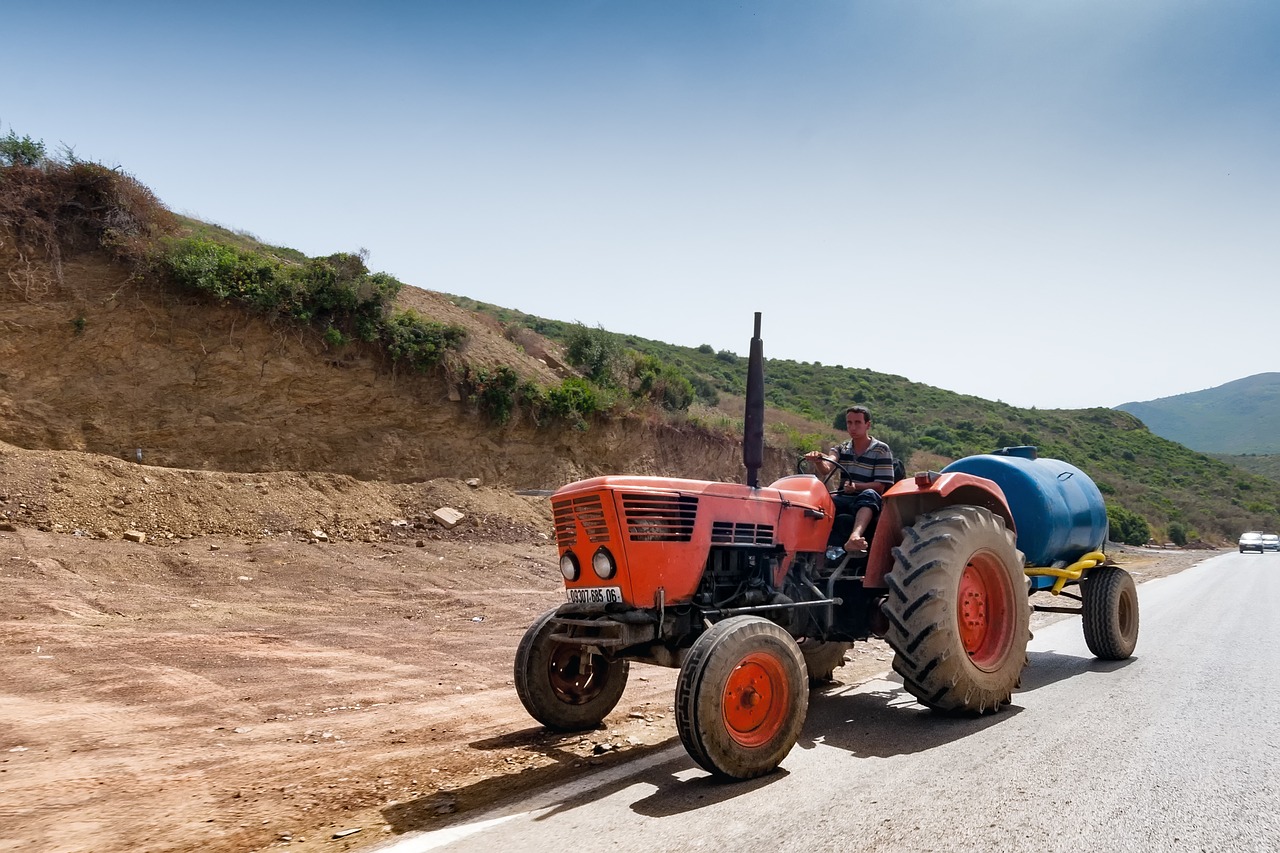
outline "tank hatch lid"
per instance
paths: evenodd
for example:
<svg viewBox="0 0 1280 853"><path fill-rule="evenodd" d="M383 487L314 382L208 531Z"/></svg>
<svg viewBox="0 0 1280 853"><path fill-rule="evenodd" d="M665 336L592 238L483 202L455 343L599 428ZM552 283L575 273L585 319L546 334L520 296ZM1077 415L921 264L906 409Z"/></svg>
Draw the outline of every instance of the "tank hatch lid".
<svg viewBox="0 0 1280 853"><path fill-rule="evenodd" d="M994 451L991 455L1018 457L1034 460L1038 458L1038 447L1029 445L1005 447Z"/></svg>

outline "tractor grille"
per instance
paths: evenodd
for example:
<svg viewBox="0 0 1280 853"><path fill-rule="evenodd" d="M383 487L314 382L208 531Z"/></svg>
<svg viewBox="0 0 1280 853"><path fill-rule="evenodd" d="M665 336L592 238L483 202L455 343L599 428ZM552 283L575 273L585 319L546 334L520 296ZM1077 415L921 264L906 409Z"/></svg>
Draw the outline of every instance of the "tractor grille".
<svg viewBox="0 0 1280 853"><path fill-rule="evenodd" d="M774 541L774 530L772 525L747 523L738 523L721 521L712 523L712 544L760 546L772 546Z"/></svg>
<svg viewBox="0 0 1280 853"><path fill-rule="evenodd" d="M553 502L553 521L558 546L562 548L574 547L577 543L579 524L591 544L608 541L608 529L599 495L589 495Z"/></svg>
<svg viewBox="0 0 1280 853"><path fill-rule="evenodd" d="M622 500L628 534L631 541L660 542L687 542L691 540L696 516L698 499L692 496L670 495L624 494Z"/></svg>

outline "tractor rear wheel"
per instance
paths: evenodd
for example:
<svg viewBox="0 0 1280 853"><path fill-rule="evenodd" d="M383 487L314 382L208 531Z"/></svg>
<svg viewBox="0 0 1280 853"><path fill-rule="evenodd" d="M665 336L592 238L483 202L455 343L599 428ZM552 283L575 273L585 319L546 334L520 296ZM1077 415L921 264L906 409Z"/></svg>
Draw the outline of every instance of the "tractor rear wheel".
<svg viewBox="0 0 1280 853"><path fill-rule="evenodd" d="M1023 557L1002 518L981 507L954 506L921 516L913 526L905 529L902 545L893 549L894 566L885 579L890 591L881 607L891 626L885 637L895 652L893 668L903 678L905 687L925 706L948 713L993 713L1010 700L1026 662L1030 612L1023 569Z"/></svg>
<svg viewBox="0 0 1280 853"><path fill-rule="evenodd" d="M612 711L620 699L628 680L629 664L627 660L609 660L578 645L550 640L555 627L552 622L556 608L544 613L527 629L517 649L514 667L514 681L518 697L531 716L548 728L558 731L574 731L594 728Z"/></svg>
<svg viewBox="0 0 1280 853"><path fill-rule="evenodd" d="M1090 570L1082 584L1082 617L1085 640L1090 651L1098 658L1104 660L1124 660L1131 656L1136 645L1139 627L1139 612L1135 583L1127 571L1114 566L1103 566Z"/></svg>
<svg viewBox="0 0 1280 853"><path fill-rule="evenodd" d="M677 680L675 711L678 733L688 752L698 764L716 776L733 779L751 779L765 774L776 768L795 745L809 706L804 660L796 643L780 626L759 617L739 616L720 621L699 637L690 650Z"/></svg>

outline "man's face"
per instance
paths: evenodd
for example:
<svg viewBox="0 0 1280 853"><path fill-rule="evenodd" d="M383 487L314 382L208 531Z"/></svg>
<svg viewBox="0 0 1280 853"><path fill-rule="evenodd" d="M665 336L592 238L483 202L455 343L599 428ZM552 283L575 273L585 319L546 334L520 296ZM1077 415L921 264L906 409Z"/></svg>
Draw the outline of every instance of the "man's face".
<svg viewBox="0 0 1280 853"><path fill-rule="evenodd" d="M851 438L860 440L867 436L869 428L869 423L863 413L859 412L848 412L846 418L847 432Z"/></svg>

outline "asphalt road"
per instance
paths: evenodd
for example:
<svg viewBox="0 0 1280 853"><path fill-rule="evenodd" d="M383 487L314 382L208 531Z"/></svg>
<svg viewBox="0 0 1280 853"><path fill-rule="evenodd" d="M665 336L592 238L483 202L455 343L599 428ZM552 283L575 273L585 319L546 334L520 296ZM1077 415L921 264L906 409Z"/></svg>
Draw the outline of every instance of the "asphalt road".
<svg viewBox="0 0 1280 853"><path fill-rule="evenodd" d="M955 720L923 710L891 679L814 694L802 738L777 773L749 783L715 784L677 746L516 802L446 829L405 836L380 851L643 851L692 850L871 851L1280 851L1280 618L1275 607L1280 555L1229 554L1139 587L1141 630L1135 657L1125 662L1095 662L1085 647L1078 616L1041 628L1029 647L1031 661L1012 705L994 717Z"/></svg>

